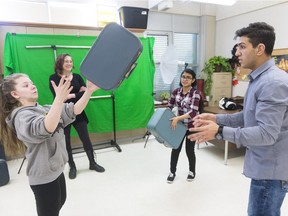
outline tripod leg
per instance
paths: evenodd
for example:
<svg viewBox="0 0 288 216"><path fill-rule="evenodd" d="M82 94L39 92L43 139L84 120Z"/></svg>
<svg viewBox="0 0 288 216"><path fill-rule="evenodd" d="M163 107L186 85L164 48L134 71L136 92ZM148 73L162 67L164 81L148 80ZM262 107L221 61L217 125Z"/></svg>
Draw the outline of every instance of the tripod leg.
<svg viewBox="0 0 288 216"><path fill-rule="evenodd" d="M148 131L147 131L146 136L144 147L145 148L149 138L149 136L152 134Z"/></svg>
<svg viewBox="0 0 288 216"><path fill-rule="evenodd" d="M201 144L199 142L197 145L197 149L200 149L199 145ZM208 146L208 143L205 141L206 146Z"/></svg>
<svg viewBox="0 0 288 216"><path fill-rule="evenodd" d="M26 158L27 157L24 157L20 166L19 171L18 169L18 174L19 174L21 170L23 165Z"/></svg>
<svg viewBox="0 0 288 216"><path fill-rule="evenodd" d="M147 138L145 137L151 133L148 131L143 135L143 137L136 138L131 141L134 142L136 140L143 139Z"/></svg>

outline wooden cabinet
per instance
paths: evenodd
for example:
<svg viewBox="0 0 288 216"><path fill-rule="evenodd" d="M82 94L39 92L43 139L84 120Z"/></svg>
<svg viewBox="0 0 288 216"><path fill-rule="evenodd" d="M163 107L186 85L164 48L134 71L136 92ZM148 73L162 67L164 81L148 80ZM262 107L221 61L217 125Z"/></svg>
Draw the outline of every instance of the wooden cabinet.
<svg viewBox="0 0 288 216"><path fill-rule="evenodd" d="M211 90L211 94L209 100L209 106L218 106L219 102L219 101L222 97L226 97L230 98L232 95L232 73L230 72L215 72L212 77L213 81Z"/></svg>

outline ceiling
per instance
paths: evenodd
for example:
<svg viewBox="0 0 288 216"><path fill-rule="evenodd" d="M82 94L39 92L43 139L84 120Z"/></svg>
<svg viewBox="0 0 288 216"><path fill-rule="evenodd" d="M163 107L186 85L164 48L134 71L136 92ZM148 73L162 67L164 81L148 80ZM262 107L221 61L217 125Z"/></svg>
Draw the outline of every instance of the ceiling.
<svg viewBox="0 0 288 216"><path fill-rule="evenodd" d="M91 3L99 5L113 5L119 8L123 6L127 6L147 8L153 11L168 13L197 16L208 15L215 16L220 19L231 16L234 16L238 14L244 13L266 7L274 4L278 4L282 2L287 2L287 0L255 0L251 1L247 0L238 0L233 7L226 6L222 6L213 4L207 4L195 2L192 0L16 0L19 1L34 2L47 3L51 2L72 3L86 4ZM159 10L158 5L164 3L162 2L167 2L161 10ZM0 0L1 2L10 1L12 0ZM250 5L247 8L247 2ZM229 7L229 10L226 9Z"/></svg>
<svg viewBox="0 0 288 216"><path fill-rule="evenodd" d="M170 13L180 14L195 15L199 15L200 11L208 10L213 12L214 13L216 9L216 5L212 4L206 4L194 2L187 0L19 0L17 1L39 2L48 3L46 2L51 2L74 3L79 3L84 4L88 3L105 4L112 4L117 6L118 8L122 6L127 6L138 7L149 8L151 12L152 11L158 11ZM160 10L158 8L158 3L159 3L162 2L161 5L165 7Z"/></svg>

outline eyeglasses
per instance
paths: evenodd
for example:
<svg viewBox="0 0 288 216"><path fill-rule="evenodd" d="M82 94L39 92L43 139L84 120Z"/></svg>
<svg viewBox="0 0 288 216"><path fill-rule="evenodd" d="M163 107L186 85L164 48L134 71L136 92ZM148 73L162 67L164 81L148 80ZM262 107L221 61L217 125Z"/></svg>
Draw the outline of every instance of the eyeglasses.
<svg viewBox="0 0 288 216"><path fill-rule="evenodd" d="M186 80L192 80L192 77L186 76L181 76L181 79Z"/></svg>

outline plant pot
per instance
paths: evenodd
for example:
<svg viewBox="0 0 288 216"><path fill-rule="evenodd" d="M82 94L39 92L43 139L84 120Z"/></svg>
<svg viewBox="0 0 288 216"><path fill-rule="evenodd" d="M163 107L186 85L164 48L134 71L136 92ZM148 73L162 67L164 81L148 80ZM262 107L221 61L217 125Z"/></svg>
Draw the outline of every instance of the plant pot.
<svg viewBox="0 0 288 216"><path fill-rule="evenodd" d="M221 64L217 64L216 66L215 64L215 72L221 72L222 70L222 65Z"/></svg>
<svg viewBox="0 0 288 216"><path fill-rule="evenodd" d="M205 82L204 84L204 79L197 79L196 81L197 85L197 89L199 92L203 100L206 100L206 97L204 92L204 88Z"/></svg>
<svg viewBox="0 0 288 216"><path fill-rule="evenodd" d="M167 104L168 102L168 100L162 100L162 104Z"/></svg>

